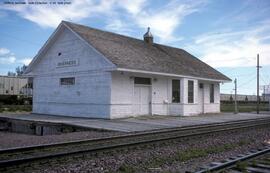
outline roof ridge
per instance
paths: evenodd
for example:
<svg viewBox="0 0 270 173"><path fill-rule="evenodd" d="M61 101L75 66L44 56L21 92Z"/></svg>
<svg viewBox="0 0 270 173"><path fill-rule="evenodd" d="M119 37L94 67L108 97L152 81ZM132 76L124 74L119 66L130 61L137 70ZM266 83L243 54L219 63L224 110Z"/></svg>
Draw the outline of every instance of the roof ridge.
<svg viewBox="0 0 270 173"><path fill-rule="evenodd" d="M129 39L131 39L142 42L143 43L145 43L144 40L137 38L126 35L121 34L110 31L105 30L97 28L94 28L86 25L74 23L69 21L63 21L65 20L61 21L65 23L70 23L70 24L84 27L90 29L101 32L103 32L119 36ZM155 43L154 41L153 45L158 45L166 47L171 48L182 50L185 50L183 49L178 47L174 47L169 45L159 44L161 43Z"/></svg>
<svg viewBox="0 0 270 173"><path fill-rule="evenodd" d="M111 34L116 35L130 39L133 39L139 41L144 42L143 40L133 37L117 33L110 31L105 30L91 27L86 25L79 24L67 21L63 21L61 22L68 23L74 25L80 26L93 30L101 32L103 32Z"/></svg>
<svg viewBox="0 0 270 173"><path fill-rule="evenodd" d="M123 67L130 68L135 66L139 69L143 69L153 71L168 72L178 74L188 74L195 77L206 76L210 78L215 78L225 80L230 80L229 78L214 68L204 62L200 59L196 57L189 53L184 49L158 43L154 43L150 45L144 41L144 40L108 31L90 27L85 25L78 24L66 21L61 21L65 24L71 29L78 34L87 42L91 44L114 64L119 67ZM157 63L161 65L155 64Z"/></svg>

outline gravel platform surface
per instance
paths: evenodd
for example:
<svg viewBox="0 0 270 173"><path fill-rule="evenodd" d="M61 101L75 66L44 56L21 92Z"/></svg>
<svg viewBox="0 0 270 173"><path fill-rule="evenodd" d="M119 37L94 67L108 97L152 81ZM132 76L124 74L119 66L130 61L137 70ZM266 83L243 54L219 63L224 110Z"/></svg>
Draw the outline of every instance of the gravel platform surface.
<svg viewBox="0 0 270 173"><path fill-rule="evenodd" d="M270 144L270 127L262 127L258 128L253 128L242 130L238 130L229 132L225 132L186 139L176 140L150 145L143 145L131 148L127 148L123 150L116 150L93 154L86 153L86 154L55 159L41 163L32 164L31 166L22 166L9 171L36 172L56 173L67 172L73 173L78 172L92 172L96 173L105 172L152 172L178 172L193 171L204 165L213 161L220 161L239 154L243 154L250 150Z"/></svg>
<svg viewBox="0 0 270 173"><path fill-rule="evenodd" d="M94 131L82 131L78 132L64 133L57 135L48 135L42 136L32 135L17 133L6 132L0 131L0 149L3 149L16 147L29 146L33 145L46 144L61 142L66 142L75 140L90 139L103 137L107 137L115 135L123 134L125 134L121 132L103 131L98 131L92 130Z"/></svg>

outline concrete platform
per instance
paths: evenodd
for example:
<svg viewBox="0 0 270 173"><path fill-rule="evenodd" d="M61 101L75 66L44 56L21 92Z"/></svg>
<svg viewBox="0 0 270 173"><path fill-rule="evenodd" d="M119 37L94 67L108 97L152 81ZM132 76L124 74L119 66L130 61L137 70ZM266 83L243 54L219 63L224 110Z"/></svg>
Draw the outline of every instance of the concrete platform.
<svg viewBox="0 0 270 173"><path fill-rule="evenodd" d="M270 112L265 112L260 114L250 113L241 113L237 114L229 113L225 113L206 115L191 116L187 117L179 116L150 116L136 117L121 119L114 120L94 119L81 118L57 116L36 114L15 114L0 113L0 119L8 118L9 119L22 120L35 122L39 122L56 123L74 126L80 127L109 130L125 132L132 132L152 130L166 128L176 127L180 127L204 124L218 123L234 121L239 120L253 119L266 117L270 117Z"/></svg>

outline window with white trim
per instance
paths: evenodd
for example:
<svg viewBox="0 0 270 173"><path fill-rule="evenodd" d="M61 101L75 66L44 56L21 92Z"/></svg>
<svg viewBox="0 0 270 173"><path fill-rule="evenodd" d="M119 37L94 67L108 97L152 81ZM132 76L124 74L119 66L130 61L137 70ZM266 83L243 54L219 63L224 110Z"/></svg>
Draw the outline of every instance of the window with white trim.
<svg viewBox="0 0 270 173"><path fill-rule="evenodd" d="M188 103L194 103L194 81L189 80L188 83Z"/></svg>
<svg viewBox="0 0 270 173"><path fill-rule="evenodd" d="M172 82L172 103L180 103L180 80L177 80L173 79Z"/></svg>
<svg viewBox="0 0 270 173"><path fill-rule="evenodd" d="M134 79L134 84L150 85L151 85L151 79L150 78L136 77Z"/></svg>
<svg viewBox="0 0 270 173"><path fill-rule="evenodd" d="M60 78L60 85L75 85L75 78L74 77L71 77L67 78Z"/></svg>
<svg viewBox="0 0 270 173"><path fill-rule="evenodd" d="M210 87L210 103L214 103L214 84L211 84Z"/></svg>

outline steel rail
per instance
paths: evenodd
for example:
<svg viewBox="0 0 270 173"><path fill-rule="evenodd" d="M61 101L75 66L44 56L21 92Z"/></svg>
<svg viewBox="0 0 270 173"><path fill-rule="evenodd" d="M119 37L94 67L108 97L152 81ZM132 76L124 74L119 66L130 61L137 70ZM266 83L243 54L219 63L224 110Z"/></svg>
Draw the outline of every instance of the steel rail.
<svg viewBox="0 0 270 173"><path fill-rule="evenodd" d="M39 145L35 145L23 147L17 147L5 149L0 149L0 154L7 153L23 151L38 149L40 149L50 147L54 147L58 146L74 144L81 143L95 142L108 140L115 139L130 137L136 137L144 135L150 135L166 133L171 132L175 132L187 130L194 130L207 128L214 127L229 125L240 124L250 122L266 121L270 121L270 118L259 118L257 119L238 120L236 121L224 122L212 123L208 124L196 125L180 127L175 127L162 129L139 132L126 134L108 137L106 137L82 140L75 140L67 142L61 142L46 144Z"/></svg>
<svg viewBox="0 0 270 173"><path fill-rule="evenodd" d="M36 160L53 158L87 152L97 152L103 150L108 150L118 148L150 143L162 141L171 140L179 138L189 137L209 134L217 132L227 131L240 129L252 127L261 126L270 124L270 118L263 118L259 119L252 119L244 121L236 121L228 123L220 123L202 126L188 127L178 128L156 131L139 133L137 134L122 135L113 137L109 137L91 140L87 140L77 141L47 145L42 145L31 147L25 147L5 150L1 150L0 155L8 153L10 155L14 154L19 154L23 155L23 152L28 152L32 150L35 152L38 152L35 150L39 150L57 147L70 147L73 145L81 145L85 143L106 142L105 145L91 146L90 147L77 150L66 150L61 152L47 153L35 156L31 156L21 158L9 159L0 161L0 168L6 167L23 163L27 162L36 161ZM119 141L115 143L118 139ZM140 137L141 139L137 139Z"/></svg>
<svg viewBox="0 0 270 173"><path fill-rule="evenodd" d="M236 164L240 162L249 160L265 154L270 153L270 146L265 147L267 148L256 150L258 151L253 151L245 155L238 157L232 158L227 160L227 162L221 163L222 162L217 162L212 166L202 170L195 172L196 173L207 173L217 171L217 172L225 170L231 168L236 165Z"/></svg>

